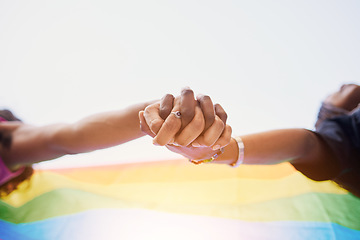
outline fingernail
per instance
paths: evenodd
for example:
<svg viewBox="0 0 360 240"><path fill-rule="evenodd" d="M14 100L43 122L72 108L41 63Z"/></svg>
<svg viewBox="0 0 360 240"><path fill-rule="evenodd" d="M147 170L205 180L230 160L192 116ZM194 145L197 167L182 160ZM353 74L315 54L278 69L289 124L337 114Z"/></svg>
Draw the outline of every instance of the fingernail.
<svg viewBox="0 0 360 240"><path fill-rule="evenodd" d="M214 150L217 150L221 148L221 146L219 145L215 145L211 148Z"/></svg>
<svg viewBox="0 0 360 240"><path fill-rule="evenodd" d="M191 144L193 145L191 146L195 147L199 147L202 146L198 143L195 142Z"/></svg>

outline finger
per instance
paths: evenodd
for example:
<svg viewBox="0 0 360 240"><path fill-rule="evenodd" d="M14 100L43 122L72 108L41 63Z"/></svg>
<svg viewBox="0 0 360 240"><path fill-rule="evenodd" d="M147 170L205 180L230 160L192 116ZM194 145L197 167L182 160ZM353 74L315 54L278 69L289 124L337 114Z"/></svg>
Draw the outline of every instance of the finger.
<svg viewBox="0 0 360 240"><path fill-rule="evenodd" d="M163 123L160 129L153 140L153 144L162 146L167 144L172 143L175 136L179 131L181 127L181 119L176 116L174 114L170 114ZM176 107L172 108L172 113L179 111L180 110Z"/></svg>
<svg viewBox="0 0 360 240"><path fill-rule="evenodd" d="M198 105L195 109L195 115L192 120L175 138L175 143L182 146L187 146L199 136L203 131L205 125L205 121L200 107Z"/></svg>
<svg viewBox="0 0 360 240"><path fill-rule="evenodd" d="M227 114L220 104L215 104L215 112L218 117L219 115L219 117L224 123L225 125L227 120L227 117L228 119Z"/></svg>
<svg viewBox="0 0 360 240"><path fill-rule="evenodd" d="M230 143L231 139L232 132L232 128L228 125L226 125L224 130L220 138L215 142L213 146L212 145L213 150L216 150L226 146Z"/></svg>
<svg viewBox="0 0 360 240"><path fill-rule="evenodd" d="M211 127L207 130L197 139L193 142L193 146L205 146L210 147L208 146L213 146L222 134L224 130L225 125L221 119L217 116L216 115L215 120Z"/></svg>
<svg viewBox="0 0 360 240"><path fill-rule="evenodd" d="M205 121L205 126L204 131L205 131L214 123L215 119L215 112L212 100L211 99L209 96L200 94L200 95L197 96L197 100L199 103L203 113Z"/></svg>
<svg viewBox="0 0 360 240"><path fill-rule="evenodd" d="M159 113L160 117L164 120L168 117L171 112L173 108L174 98L174 96L170 94L166 94L161 100L160 102L160 106Z"/></svg>
<svg viewBox="0 0 360 240"><path fill-rule="evenodd" d="M157 134L164 122L164 120L160 117L159 112L160 104L161 103L157 102L146 107L143 114L145 121L152 133Z"/></svg>
<svg viewBox="0 0 360 240"><path fill-rule="evenodd" d="M195 115L195 108L197 104L197 103L194 97L194 92L189 88L183 88L181 92L180 104L181 120L182 126L181 124L181 129L184 129L192 120Z"/></svg>
<svg viewBox="0 0 360 240"><path fill-rule="evenodd" d="M152 137L155 137L155 134L151 131L149 127L146 123L146 121L144 117L144 111L140 111L139 113L140 127L141 131Z"/></svg>

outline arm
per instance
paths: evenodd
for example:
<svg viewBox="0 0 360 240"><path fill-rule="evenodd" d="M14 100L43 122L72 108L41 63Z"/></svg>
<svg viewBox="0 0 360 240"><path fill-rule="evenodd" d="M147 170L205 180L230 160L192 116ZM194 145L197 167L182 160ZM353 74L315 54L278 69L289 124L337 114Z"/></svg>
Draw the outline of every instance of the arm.
<svg viewBox="0 0 360 240"><path fill-rule="evenodd" d="M110 147L138 138L144 135L140 130L138 116L138 112L153 102L149 102L131 106L122 110L102 113L87 117L77 122L70 124L56 124L38 127L25 124L18 122L9 122L1 123L0 130L10 132L12 136L12 142L10 149L0 148L0 153L6 164L10 167L20 164L29 164L57 158L67 154L77 154Z"/></svg>
<svg viewBox="0 0 360 240"><path fill-rule="evenodd" d="M244 159L244 164L275 164L283 162L289 162L296 168L308 177L314 180L324 180L331 179L338 175L340 169L332 151L317 133L304 129L282 129L241 136L245 146ZM166 147L172 151L180 154L189 159L197 160L208 159L219 153L219 149L214 149L212 144L208 145L204 144L199 147L195 147L192 145L175 146L167 143ZM160 118L154 113L159 112L159 109L153 109L147 116L140 115L142 128L147 133L156 139L177 133L178 137L187 129L176 133L179 128L172 128L173 124L167 119L160 123L161 129L171 129L167 131L150 132L150 127L146 124ZM224 152L213 162L231 165L236 161L239 153L239 149L235 140L233 138L228 145L224 140ZM221 135L217 142L221 139L230 139L231 129L227 124ZM207 137L203 134L202 135L206 141L209 137L214 138L213 134Z"/></svg>
<svg viewBox="0 0 360 240"><path fill-rule="evenodd" d="M245 146L244 159L244 164L274 164L282 162L289 162L298 170L313 180L325 180L332 179L339 175L341 167L333 151L325 142L319 134L305 129L283 129L248 135L242 137ZM359 95L360 87L351 83L350 85L344 85L338 93L328 99L326 99L336 106L343 107L351 103L350 110L359 103ZM172 151L180 154L187 158L197 160L206 159L220 153L205 144L198 148L191 146L166 146ZM230 143L225 145L225 150L213 163L233 164L237 159L239 151L236 141L233 138ZM142 121L142 128L148 133L146 124L157 118L155 115L148 114ZM213 106L203 106L201 110L205 113L208 109L210 112ZM171 123L165 121L163 128L167 125L171 125ZM223 133L232 132L226 130L228 127L227 124ZM158 137L154 131L153 134L148 134L154 137Z"/></svg>
<svg viewBox="0 0 360 240"><path fill-rule="evenodd" d="M314 180L326 180L331 179L339 174L339 169L335 156L319 135L311 131L304 129L282 129L241 136L245 147L244 156L244 164L275 164L283 162L289 162L306 176ZM231 143L226 147L224 153L217 159L213 162L220 163L231 164L236 161L239 152L236 141L232 139Z"/></svg>

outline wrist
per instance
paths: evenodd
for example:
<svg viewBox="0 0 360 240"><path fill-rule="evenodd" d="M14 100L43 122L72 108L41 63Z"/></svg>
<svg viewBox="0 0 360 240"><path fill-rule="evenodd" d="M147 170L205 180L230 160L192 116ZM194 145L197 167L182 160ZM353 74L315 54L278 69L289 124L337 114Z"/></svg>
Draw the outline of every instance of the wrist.
<svg viewBox="0 0 360 240"><path fill-rule="evenodd" d="M238 144L235 138L231 138L231 140L229 144L224 148L224 153L221 155L215 160L214 159L214 163L227 164L231 166L232 165L236 164L236 163L238 159L238 155L239 151Z"/></svg>
<svg viewBox="0 0 360 240"><path fill-rule="evenodd" d="M199 164L206 163L210 163L214 161L216 159L223 153L224 153L224 148L225 147L221 148L213 155L209 158L201 159L197 160L193 159L189 159L190 162L197 165Z"/></svg>

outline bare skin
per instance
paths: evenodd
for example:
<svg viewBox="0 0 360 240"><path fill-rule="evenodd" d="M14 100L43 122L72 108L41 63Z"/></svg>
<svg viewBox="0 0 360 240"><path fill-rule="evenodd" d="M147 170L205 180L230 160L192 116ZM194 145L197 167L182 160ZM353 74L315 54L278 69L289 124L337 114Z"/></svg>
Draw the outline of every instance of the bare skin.
<svg viewBox="0 0 360 240"><path fill-rule="evenodd" d="M276 164L282 162L290 162L299 170L308 177L314 180L328 180L333 178L339 174L340 168L332 151L317 133L306 129L280 129L269 131L246 135L241 137L245 147L244 158L244 164ZM360 86L353 84L347 84L342 86L340 90L326 98L325 102L333 105L337 107L346 109L351 112L357 107L360 102ZM181 154L186 158L199 160L208 158L217 153L212 144L202 144L201 146L190 144L191 145L177 147L171 146L170 150ZM224 151L213 163L228 164L232 164L237 161L239 153L237 142L232 138L229 144L220 146L225 146ZM172 123L165 121L157 133L151 133L155 139L162 139L166 133L172 136L178 134L176 130L167 125ZM145 124L152 121L158 116L154 115L145 115L141 122L142 128L148 135L149 127ZM162 128L171 129L167 131L161 131ZM208 111L214 107L206 107ZM222 134L226 136L226 129ZM207 143L213 142L213 139ZM187 136L190 140L191 136ZM191 131L186 134L191 134Z"/></svg>
<svg viewBox="0 0 360 240"><path fill-rule="evenodd" d="M191 145L193 147L208 146L212 146L217 150L225 146L230 142L231 134L231 130L230 126L226 125L227 116L222 107L218 103L214 106L210 98L205 95L199 95L195 101L193 90L186 88L181 92L181 98L175 98L170 95L166 95L161 101L150 105L143 111L139 112L139 117L142 124L140 124L143 131L154 138L152 143L162 146L171 144L172 145L185 147ZM181 112L181 117L177 118L173 113L179 111Z"/></svg>
<svg viewBox="0 0 360 240"><path fill-rule="evenodd" d="M171 95L167 95L160 101L152 101L134 105L122 110L100 113L86 117L81 120L74 123L60 123L43 126L34 126L19 121L3 122L0 123L0 130L3 135L11 136L11 147L0 146L0 155L7 166L14 171L22 166L54 159L65 155L89 152L114 146L136 139L145 135L143 131L141 131L139 121L139 111L141 116L145 114L151 115L156 112L157 119L150 123L152 130L148 133L154 135L160 131L162 137L155 139L154 143L161 145L170 144L174 147L178 144L187 145L197 139L200 144L205 144L210 139L212 144L217 140L223 146L229 143L231 136L231 132L227 134L226 140L221 135L225 126L226 116L221 106L217 107L217 115L215 115L215 109L207 110L212 104L210 98L202 97L200 101L195 100L192 89L184 88L179 96L175 98ZM184 108L187 112L183 114L180 119L170 112L175 112ZM170 126L170 131L174 134L168 135L169 128L160 128L166 120L165 126ZM175 133L182 130L182 134ZM200 107L205 109L203 112Z"/></svg>
<svg viewBox="0 0 360 240"><path fill-rule="evenodd" d="M122 110L96 114L85 118L77 122L69 124L61 123L44 126L35 126L20 122L0 122L0 131L6 132L12 136L11 148L0 147L0 154L3 160L8 167L13 170L23 165L29 165L33 163L54 159L67 154L72 154L83 153L106 148L124 143L143 136L145 134L139 129L138 112L155 101L134 105Z"/></svg>

